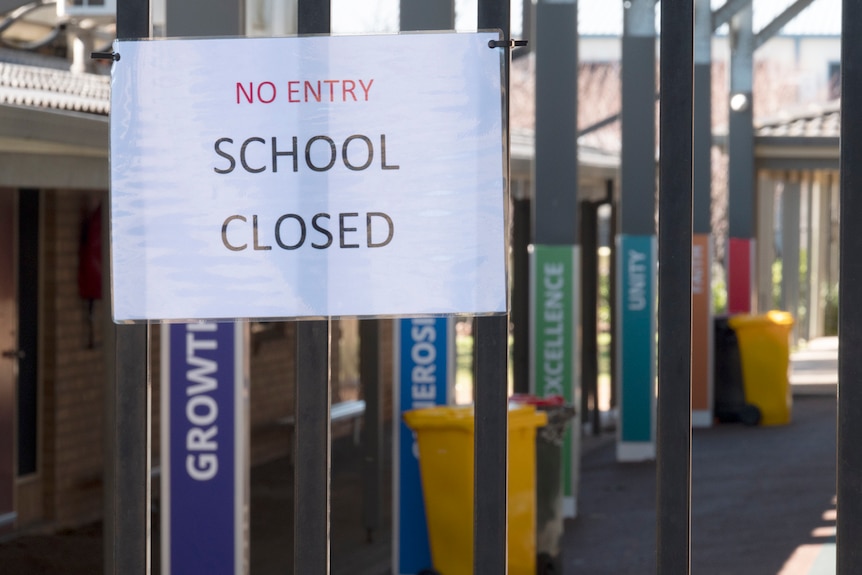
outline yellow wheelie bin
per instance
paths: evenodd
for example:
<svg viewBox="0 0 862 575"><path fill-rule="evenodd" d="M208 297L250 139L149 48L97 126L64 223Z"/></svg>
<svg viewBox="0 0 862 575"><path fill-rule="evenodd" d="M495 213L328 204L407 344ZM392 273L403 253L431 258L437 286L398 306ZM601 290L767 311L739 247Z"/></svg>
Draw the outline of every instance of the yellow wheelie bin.
<svg viewBox="0 0 862 575"><path fill-rule="evenodd" d="M442 575L471 575L473 567L474 411L470 406L439 407L409 411L404 414L405 423L416 433L433 568ZM536 539L535 442L536 430L547 422L547 414L536 411L535 406L510 406L509 414L508 493L508 562L510 575L534 575L536 571Z"/></svg>
<svg viewBox="0 0 862 575"><path fill-rule="evenodd" d="M747 403L755 405L761 411L761 425L782 425L790 422L792 409L792 395L789 382L790 334L794 321L791 313L780 311L771 311L761 315L737 315L729 318L728 323L736 334L739 346L743 383Z"/></svg>

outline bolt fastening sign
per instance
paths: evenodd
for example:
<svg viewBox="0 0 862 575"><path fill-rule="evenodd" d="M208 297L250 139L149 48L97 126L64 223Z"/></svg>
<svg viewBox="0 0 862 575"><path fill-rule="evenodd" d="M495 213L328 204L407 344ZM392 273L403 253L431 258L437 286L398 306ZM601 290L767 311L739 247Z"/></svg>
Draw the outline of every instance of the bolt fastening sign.
<svg viewBox="0 0 862 575"><path fill-rule="evenodd" d="M489 47L499 33L435 33L374 36L154 40L116 41L112 77L111 120L111 217L113 313L114 321L417 315L422 314L490 314L506 312L505 171L506 149L501 84L504 49Z"/></svg>

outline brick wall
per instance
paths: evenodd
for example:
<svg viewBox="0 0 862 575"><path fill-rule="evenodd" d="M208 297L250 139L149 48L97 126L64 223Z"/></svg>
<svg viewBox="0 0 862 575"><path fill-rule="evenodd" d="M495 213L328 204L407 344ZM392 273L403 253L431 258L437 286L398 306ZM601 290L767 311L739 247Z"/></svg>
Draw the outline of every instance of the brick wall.
<svg viewBox="0 0 862 575"><path fill-rule="evenodd" d="M57 527L84 523L100 518L102 506L102 476L104 386L105 380L102 320L104 301L94 302L92 317L87 302L79 297L77 280L78 256L82 222L86 214L98 204L104 194L52 190L44 193L43 265L42 338L43 348L42 376L43 390L42 431L44 435L41 463L47 518L55 521ZM93 344L90 346L90 326L93 330Z"/></svg>
<svg viewBox="0 0 862 575"><path fill-rule="evenodd" d="M83 219L104 197L104 193L50 190L44 192L42 267L43 299L41 303L42 378L41 431L43 437L39 472L46 519L59 528L83 524L99 519L102 511L105 372L103 314L108 312L104 301L95 301L91 317L87 302L79 297L77 284L78 250ZM291 322L252 323L250 346L250 396L251 460L253 465L288 455L292 449L293 428L284 421L294 413L296 324ZM160 329L156 325L151 329L150 370L152 389L152 442L154 462L158 462L160 433ZM392 321L381 321L381 364L387 420L391 417L392 343ZM336 377L340 371L340 353L335 349L330 372ZM338 425L333 431L334 438L352 433L352 425ZM333 322L333 341L337 341L340 332L337 322ZM94 343L90 347L90 326Z"/></svg>

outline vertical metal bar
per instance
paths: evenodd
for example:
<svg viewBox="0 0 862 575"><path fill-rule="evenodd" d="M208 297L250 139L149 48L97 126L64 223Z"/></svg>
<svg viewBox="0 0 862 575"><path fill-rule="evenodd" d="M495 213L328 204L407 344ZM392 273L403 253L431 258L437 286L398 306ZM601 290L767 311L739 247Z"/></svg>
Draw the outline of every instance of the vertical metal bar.
<svg viewBox="0 0 862 575"><path fill-rule="evenodd" d="M508 480L507 449L508 445L507 394L507 367L506 356L508 315L479 317L476 337L477 353L475 418L474 505L474 575L497 575L507 573L507 488Z"/></svg>
<svg viewBox="0 0 862 575"><path fill-rule="evenodd" d="M661 84L660 117L660 152L658 241L659 245L659 286L658 323L659 337L657 435L657 571L663 575L686 574L690 573L691 423L691 356L678 350L689 350L691 343L691 273L693 150L693 3L689 0L680 0L661 4L660 80Z"/></svg>
<svg viewBox="0 0 862 575"><path fill-rule="evenodd" d="M116 0L117 10L116 23L117 37L120 39L128 39L147 38L150 34L150 4L149 0Z"/></svg>
<svg viewBox="0 0 862 575"><path fill-rule="evenodd" d="M577 191L578 173L576 132L577 128L577 2L552 2L541 0L536 6L536 98L535 185L533 197L534 239L536 244L559 245L573 245L578 243L577 216Z"/></svg>
<svg viewBox="0 0 862 575"><path fill-rule="evenodd" d="M329 34L331 30L331 0L298 0L297 11L297 26L299 34Z"/></svg>
<svg viewBox="0 0 862 575"><path fill-rule="evenodd" d="M113 487L108 494L109 500L105 515L106 537L105 573L121 575L150 573L150 386L148 370L148 357L149 329L147 325L118 325L114 327L114 344L107 343L106 350L109 354L109 401L107 418L110 422L109 450L107 457L108 474L113 478L107 482ZM112 341L110 335L105 342Z"/></svg>
<svg viewBox="0 0 862 575"><path fill-rule="evenodd" d="M862 348L862 302L857 295L862 292L862 230L858 223L862 217L862 130L862 106L855 106L862 101L862 44L859 40L862 29L862 4L856 0L843 0L841 47L841 77L840 222L839 345L838 373L839 377L838 410L837 483L837 575L849 575L862 572L862 548L858 543L862 538L862 493L859 488L862 483L862 451L859 447L862 436L862 359L858 351Z"/></svg>
<svg viewBox="0 0 862 575"><path fill-rule="evenodd" d="M329 356L330 336L328 320L301 321L297 325L296 363L297 367L295 417L295 451L294 574L312 573L328 574L330 567L330 516L329 509L330 487L330 411Z"/></svg>
<svg viewBox="0 0 862 575"><path fill-rule="evenodd" d="M360 349L360 377L365 405L362 445L363 460L362 469L362 515L369 543L373 540L374 531L381 527L382 517L383 445L383 396L380 377L379 342L379 320L369 319L359 321Z"/></svg>
<svg viewBox="0 0 862 575"><path fill-rule="evenodd" d="M507 374L508 314L482 317L477 319L475 380L474 495L474 575L498 575L507 573L507 517L508 453ZM508 0L478 0L477 24L479 29L501 29L504 39L510 38L510 4ZM504 59L503 84L506 94L503 110L505 120L504 133L508 139L508 116L509 112L508 93L510 55L507 51ZM509 161L506 157L504 164L508 173Z"/></svg>
<svg viewBox="0 0 862 575"><path fill-rule="evenodd" d="M218 1L214 2L207 0L166 0L165 9L166 19L165 26L166 36L236 36L245 33L245 0ZM206 17L201 16L206 13Z"/></svg>
<svg viewBox="0 0 862 575"><path fill-rule="evenodd" d="M610 252L608 272L608 301L609 309L610 343L608 356L610 360L610 405L613 409L618 407L620 386L618 381L619 367L616 361L620 330L618 321L621 311L618 307L616 295L618 287L618 276L617 269L618 249L616 241L618 229L619 198L618 194L619 186L615 190L613 181L609 180L608 184L611 201L611 212L609 220Z"/></svg>
<svg viewBox="0 0 862 575"><path fill-rule="evenodd" d="M712 36L710 0L695 0L695 12L696 16L694 65L695 83L694 92L695 96L694 115L694 166L693 234L711 235L711 147L712 143L711 124L711 65L712 59L711 40Z"/></svg>
<svg viewBox="0 0 862 575"><path fill-rule="evenodd" d="M511 202L512 216L512 270L511 317L513 342L512 349L513 389L517 393L528 393L530 388L530 360L529 311L530 307L529 276L530 270L528 252L531 234L531 215L530 200L526 198L515 199Z"/></svg>
<svg viewBox="0 0 862 575"><path fill-rule="evenodd" d="M330 320L311 320L297 323L295 428L294 537L294 573L327 575L330 570L330 485L331 473L330 408L331 400L329 360L330 342ZM299 34L328 34L330 30L330 0L298 0L297 27Z"/></svg>
<svg viewBox="0 0 862 575"><path fill-rule="evenodd" d="M449 30L454 29L454 23L455 13L453 0L400 0L400 27L401 31L424 30Z"/></svg>
<svg viewBox="0 0 862 575"><path fill-rule="evenodd" d="M655 6L653 0L634 0L626 3L622 44L622 108L621 112L622 130L621 203L619 212L620 234L636 236L655 236L654 214L655 210L654 188L655 162L654 152L655 140Z"/></svg>
<svg viewBox="0 0 862 575"><path fill-rule="evenodd" d="M106 312L106 334L105 343L107 384L105 425L107 447L105 455L105 471L104 568L106 574L129 575L150 573L150 386L148 370L149 327L145 325L114 325ZM117 0L117 37L121 39L147 38L150 34L149 0ZM103 282L104 304L108 312L110 303L110 211L108 203L103 211Z"/></svg>
<svg viewBox="0 0 862 575"><path fill-rule="evenodd" d="M598 293L598 258L597 254L598 244L598 202L580 202L581 224L581 268L582 272L580 280L582 298L581 302L582 332L582 394L581 409L584 418L589 417L592 433L597 436L600 432L600 419L598 397L598 346L597 341L598 319L597 315Z"/></svg>

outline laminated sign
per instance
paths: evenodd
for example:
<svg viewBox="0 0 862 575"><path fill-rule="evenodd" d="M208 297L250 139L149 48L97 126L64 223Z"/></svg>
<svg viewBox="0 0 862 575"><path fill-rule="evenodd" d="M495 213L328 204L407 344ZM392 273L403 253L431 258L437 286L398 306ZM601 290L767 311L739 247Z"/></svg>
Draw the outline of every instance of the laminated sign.
<svg viewBox="0 0 862 575"><path fill-rule="evenodd" d="M504 49L490 47L498 33L444 33L371 36L116 41L111 104L111 217L113 312L115 321L502 313L506 311L505 172L506 143L501 80Z"/></svg>

